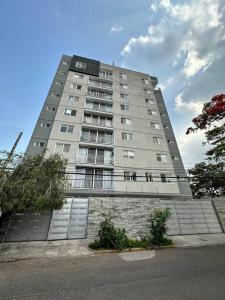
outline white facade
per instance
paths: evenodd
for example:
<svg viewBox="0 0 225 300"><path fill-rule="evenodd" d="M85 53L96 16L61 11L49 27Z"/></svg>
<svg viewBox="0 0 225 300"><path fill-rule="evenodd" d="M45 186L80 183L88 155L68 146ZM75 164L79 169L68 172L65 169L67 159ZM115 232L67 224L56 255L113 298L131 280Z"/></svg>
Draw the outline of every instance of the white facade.
<svg viewBox="0 0 225 300"><path fill-rule="evenodd" d="M156 88L158 79L149 75L101 63L99 77L69 70L71 63L72 57L63 55L59 65L27 149L27 153L33 155L47 148L47 154L57 152L68 158L68 170L71 174L72 180L72 188L70 192L83 195L91 193L113 195L136 194L155 195L167 197L177 197L190 198L191 193L173 131L160 90ZM83 62L78 68L86 68Z"/></svg>

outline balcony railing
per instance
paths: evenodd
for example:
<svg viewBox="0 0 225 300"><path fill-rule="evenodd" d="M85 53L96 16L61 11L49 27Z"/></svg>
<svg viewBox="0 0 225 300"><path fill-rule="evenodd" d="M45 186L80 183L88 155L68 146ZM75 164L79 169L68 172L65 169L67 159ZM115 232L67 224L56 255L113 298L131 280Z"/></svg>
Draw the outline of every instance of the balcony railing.
<svg viewBox="0 0 225 300"><path fill-rule="evenodd" d="M112 83L102 82L103 81L91 80L90 78L89 83L91 86L99 87L105 89L112 89Z"/></svg>
<svg viewBox="0 0 225 300"><path fill-rule="evenodd" d="M113 109L112 111L112 106L105 105L101 103L86 103L85 106L86 109L94 110L104 112L112 113Z"/></svg>
<svg viewBox="0 0 225 300"><path fill-rule="evenodd" d="M78 154L77 158L77 162L79 163L86 164L97 164L108 165L112 165L114 164L114 160L112 154L111 156L95 154L88 154L82 155L84 154Z"/></svg>
<svg viewBox="0 0 225 300"><path fill-rule="evenodd" d="M100 189L113 189L113 181L112 174L113 174L111 170L107 170L81 169L76 169L76 174L71 177L73 185L76 188Z"/></svg>
<svg viewBox="0 0 225 300"><path fill-rule="evenodd" d="M113 76L112 73L105 71L100 71L99 73L99 77L102 78L110 80L113 80Z"/></svg>
<svg viewBox="0 0 225 300"><path fill-rule="evenodd" d="M113 144L113 137L109 137L105 136L101 137L100 136L96 137L97 136L91 136L81 135L80 140L81 141L93 143L104 144Z"/></svg>
<svg viewBox="0 0 225 300"><path fill-rule="evenodd" d="M111 128L112 126L112 121L102 120L97 120L99 121L92 119L91 121L87 120L84 119L83 122L83 124L97 126Z"/></svg>
<svg viewBox="0 0 225 300"><path fill-rule="evenodd" d="M111 100L113 99L112 97L112 93L102 92L104 91L92 90L88 90L87 94L92 97L99 98L107 100Z"/></svg>

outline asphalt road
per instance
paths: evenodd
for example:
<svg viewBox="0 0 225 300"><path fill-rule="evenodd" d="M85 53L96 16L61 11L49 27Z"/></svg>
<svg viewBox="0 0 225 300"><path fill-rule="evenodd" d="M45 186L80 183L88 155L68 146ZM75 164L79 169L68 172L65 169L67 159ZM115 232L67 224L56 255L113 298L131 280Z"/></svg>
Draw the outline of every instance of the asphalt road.
<svg viewBox="0 0 225 300"><path fill-rule="evenodd" d="M40 300L45 299L73 299L86 300L91 299L95 300L102 299L106 300L111 299L132 300L151 299L184 300L182 299L225 300L225 246L214 246L212 247L156 250L156 257L145 260L134 261L128 262L124 260L117 254L108 254L91 257L75 258L71 259L56 259L10 262L0 264L0 300L11 299L36 299Z"/></svg>

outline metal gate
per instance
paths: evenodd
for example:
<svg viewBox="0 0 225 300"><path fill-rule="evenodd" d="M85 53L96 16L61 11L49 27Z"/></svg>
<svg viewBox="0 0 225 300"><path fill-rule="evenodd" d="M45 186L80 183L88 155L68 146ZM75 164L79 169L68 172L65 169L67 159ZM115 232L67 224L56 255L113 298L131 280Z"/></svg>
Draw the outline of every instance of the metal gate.
<svg viewBox="0 0 225 300"><path fill-rule="evenodd" d="M2 242L10 242L33 241L39 241L47 239L48 233L51 217L51 212L47 212L43 213L16 213L6 220L4 231L4 235L2 237Z"/></svg>
<svg viewBox="0 0 225 300"><path fill-rule="evenodd" d="M53 213L51 222L48 236L48 240L76 239L81 239L86 238L87 225L88 215L88 198L66 198L66 202L61 210L55 211Z"/></svg>

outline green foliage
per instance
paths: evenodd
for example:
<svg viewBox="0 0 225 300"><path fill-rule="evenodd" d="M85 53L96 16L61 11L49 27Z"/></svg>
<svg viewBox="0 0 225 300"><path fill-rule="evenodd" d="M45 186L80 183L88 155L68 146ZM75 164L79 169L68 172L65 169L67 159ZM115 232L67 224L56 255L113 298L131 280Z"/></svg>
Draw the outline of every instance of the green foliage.
<svg viewBox="0 0 225 300"><path fill-rule="evenodd" d="M172 244L172 240L171 240L166 237L167 229L166 222L169 217L171 214L171 213L169 208L163 209L158 208L153 210L150 216L151 224L150 228L151 238L151 243L154 245L167 245Z"/></svg>
<svg viewBox="0 0 225 300"><path fill-rule="evenodd" d="M149 238L150 237L143 237L140 239L128 239L127 244L127 248L144 248L146 249L150 247L151 246L151 242Z"/></svg>
<svg viewBox="0 0 225 300"><path fill-rule="evenodd" d="M165 209L155 209L151 214L151 227L150 234L142 236L138 239L134 239L128 238L126 234L125 229L115 228L114 224L110 215L104 214L105 218L100 224L98 234L98 238L93 242L89 244L89 247L95 250L100 249L117 249L121 250L127 248L144 248L146 249L155 245L172 245L172 240L166 237L167 228L166 227L166 222L169 216L170 216L170 212L169 207Z"/></svg>
<svg viewBox="0 0 225 300"><path fill-rule="evenodd" d="M110 216L107 216L100 224L100 228L98 234L98 238L97 242L100 248L113 249L121 249L126 248L127 243L127 239L128 239L126 234L125 229L115 228Z"/></svg>
<svg viewBox="0 0 225 300"><path fill-rule="evenodd" d="M190 175L194 177L191 178L191 187L193 195L194 198L209 197L216 197L225 194L225 177L224 164L222 163L210 163L202 162L200 163L195 165L189 172Z"/></svg>
<svg viewBox="0 0 225 300"><path fill-rule="evenodd" d="M215 127L215 122L224 119L225 115L224 109L216 111L212 114L207 114L207 109L212 106L212 102L205 104L203 110L205 112L192 120L197 127L197 128L204 129L209 128L205 132L206 142L202 143L211 145L211 147L206 153L206 158L204 162L198 163L191 169L189 170L192 193L195 198L225 196L225 123L219 126L217 122L217 124ZM223 102L224 100L224 95L218 95L222 97ZM206 125L201 126L202 122Z"/></svg>
<svg viewBox="0 0 225 300"><path fill-rule="evenodd" d="M14 165L11 163L14 167L14 169L2 167L1 169L0 184L0 206L3 212L26 211L40 211L56 209L60 209L63 205L64 191L68 186L68 181L65 175L66 165L67 161L57 154L52 155L46 158L43 153L32 157L26 156L20 156L20 160ZM1 167L4 163L3 158L0 162Z"/></svg>

